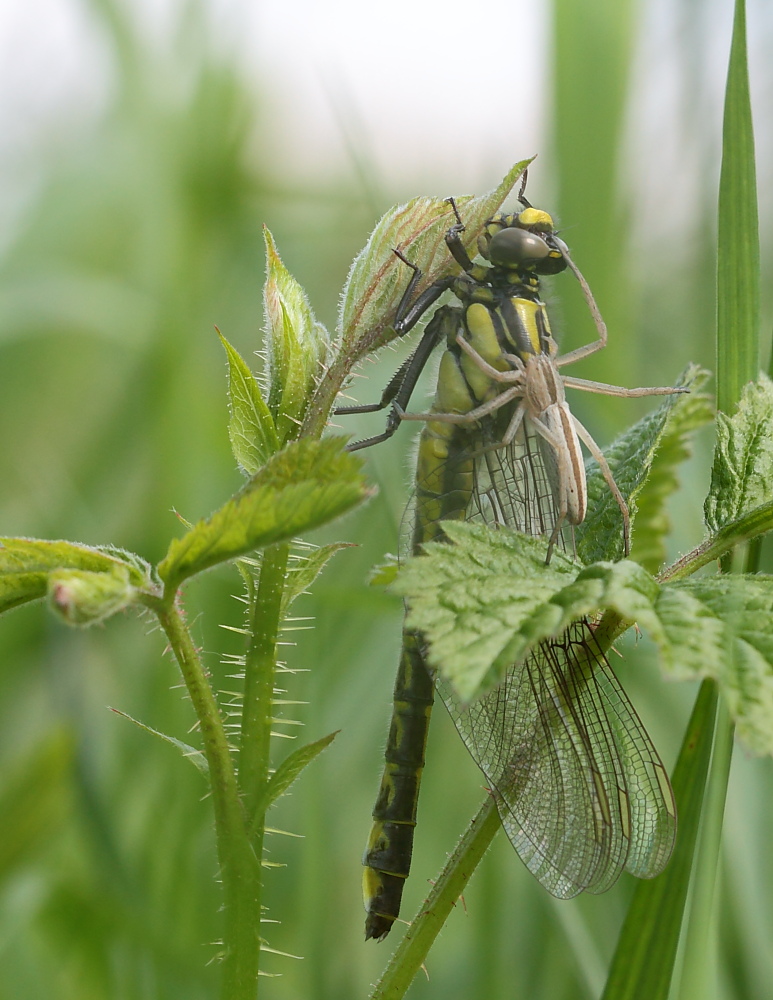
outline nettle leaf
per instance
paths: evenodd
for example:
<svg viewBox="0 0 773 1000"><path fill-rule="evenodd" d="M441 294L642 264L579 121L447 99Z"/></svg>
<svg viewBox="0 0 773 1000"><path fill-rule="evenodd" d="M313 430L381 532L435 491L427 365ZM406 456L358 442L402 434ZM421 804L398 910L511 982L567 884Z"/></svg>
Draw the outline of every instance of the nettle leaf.
<svg viewBox="0 0 773 1000"><path fill-rule="evenodd" d="M54 609L71 624L89 624L102 619L133 602L139 590L155 589L150 568L140 557L111 548L102 549L69 542L7 537L0 539L0 612L46 596L52 589L59 592L59 596L53 598Z"/></svg>
<svg viewBox="0 0 773 1000"><path fill-rule="evenodd" d="M243 358L218 331L218 335L226 352L228 363L229 407L230 412L229 433L233 454L240 467L249 475L253 475L281 448L271 413L261 394L259 385Z"/></svg>
<svg viewBox="0 0 773 1000"><path fill-rule="evenodd" d="M663 402L603 450L613 476L623 496L628 503L632 527L636 518L638 496L647 480L656 454L665 435L671 413L689 398L686 393L663 397ZM586 518L575 530L577 555L585 563L620 557L623 551L623 526L620 510L595 460L588 457L586 464L588 511ZM688 386L702 373L698 367L690 365L682 374L675 384Z"/></svg>
<svg viewBox="0 0 773 1000"><path fill-rule="evenodd" d="M186 759L190 761L205 777L209 777L209 767L205 756L203 752L175 738L144 724L126 713L114 708L111 711L132 723L139 728L159 738L178 749Z"/></svg>
<svg viewBox="0 0 773 1000"><path fill-rule="evenodd" d="M264 302L266 321L267 377L269 387L268 404L280 440L283 444L297 437L302 420L318 379L329 359L330 337L325 327L316 320L305 293L300 285L287 270L280 258L270 232L264 228L267 259L267 276L264 288Z"/></svg>
<svg viewBox="0 0 773 1000"><path fill-rule="evenodd" d="M678 680L709 678L716 680L737 728L738 735L750 752L757 755L773 754L773 576L728 574L714 577L694 578L661 588L656 610L664 635L658 641L666 673Z"/></svg>
<svg viewBox="0 0 773 1000"><path fill-rule="evenodd" d="M545 566L546 543L517 532L461 522L447 522L443 527L451 542L425 545L427 554L408 560L393 589L409 600L408 627L421 631L427 641L429 663L451 684L460 700L468 701L487 691L544 639L557 636L573 621L608 609L647 631L659 648L665 673L679 680L713 677L718 683L738 728L738 735L753 753L773 753L773 576L722 575L661 584L635 561L599 562L585 567L556 551L549 566Z"/></svg>
<svg viewBox="0 0 773 1000"><path fill-rule="evenodd" d="M701 391L711 376L709 372L696 366L683 376L690 387L690 396L680 396L671 410L646 482L637 499L636 527L632 558L653 574L658 572L667 559L665 540L671 532L671 526L666 510L666 501L679 487L677 467L692 454L692 438L695 432L714 420L713 396Z"/></svg>
<svg viewBox="0 0 773 1000"><path fill-rule="evenodd" d="M757 507L773 499L773 382L762 373L756 383L748 383L744 390L736 413L731 417L721 412L717 414L717 442L715 450L710 489L704 507L705 520L710 531L715 532Z"/></svg>
<svg viewBox="0 0 773 1000"><path fill-rule="evenodd" d="M363 249L355 258L343 291L339 322L342 350L361 357L387 344L395 336L391 329L398 304L410 281L411 273L392 251L399 248L423 273L416 291L418 295L437 279L458 269L445 244L445 234L456 221L450 204L443 198L419 197L403 205L392 208L380 220ZM474 257L476 242L486 222L495 214L534 157L518 163L511 169L497 188L480 197L461 196L455 199L465 226L463 242Z"/></svg>
<svg viewBox="0 0 773 1000"><path fill-rule="evenodd" d="M433 543L425 544L425 555L408 560L391 589L408 600L407 627L421 631L429 644L429 662L452 684L461 700L468 701L499 680L510 665L523 658L532 647L546 637L558 634L571 620L553 597L576 580L578 566L561 552L555 552L549 566L545 565L547 546L544 541L509 530L492 530L489 526L450 521L444 523L444 531L453 544Z"/></svg>
<svg viewBox="0 0 773 1000"><path fill-rule="evenodd" d="M346 439L330 437L323 440L303 439L292 443L271 459L245 487L210 517L196 523L186 535L172 542L167 555L158 568L159 574L169 587L177 587L185 579L217 564L234 559L256 549L290 539L296 535L320 526L347 511L367 497L369 492L361 475L362 462L344 450Z"/></svg>

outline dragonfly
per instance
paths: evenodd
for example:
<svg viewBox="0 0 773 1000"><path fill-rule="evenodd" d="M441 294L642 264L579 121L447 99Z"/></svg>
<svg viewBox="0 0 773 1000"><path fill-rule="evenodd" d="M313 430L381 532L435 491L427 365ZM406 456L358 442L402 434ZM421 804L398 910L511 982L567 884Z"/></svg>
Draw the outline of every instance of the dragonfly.
<svg viewBox="0 0 773 1000"><path fill-rule="evenodd" d="M586 482L580 440L595 458L621 512L624 555L630 550L630 512L599 447L568 407L564 387L617 396L661 395L686 391L683 387L623 388L564 375L562 368L605 347L608 333L590 289L548 214L526 201L524 173L517 212L496 214L485 226L477 246L484 263L474 263L463 244L464 225L454 202L449 200L456 219L444 239L459 273L442 277L417 295L421 272L399 249L394 251L413 273L396 311L394 331L400 337L412 330L445 292L452 292L457 302L436 307L416 349L388 383L378 403L338 408L337 415L390 409L384 432L349 445L351 451L373 446L391 437L405 420L422 421L417 463L412 553L419 553L428 541L444 540L443 521L462 519L507 526L548 540L547 561L556 545L566 548L565 528L582 523L586 512ZM549 892L560 898L608 890L624 869L641 878L658 875L669 859L675 839L676 809L667 773L649 737L594 636L592 623L582 619L510 667L500 685L472 705L462 705L449 686L429 668L423 635L405 627L383 772L364 858L363 895L366 912L366 939L384 939L399 915L403 889L409 873L430 716L436 688L496 799L502 825L523 863ZM599 335L595 342L560 355L540 293L540 278L570 269L578 279ZM406 410L422 369L438 347L444 345L432 407L427 413Z"/></svg>

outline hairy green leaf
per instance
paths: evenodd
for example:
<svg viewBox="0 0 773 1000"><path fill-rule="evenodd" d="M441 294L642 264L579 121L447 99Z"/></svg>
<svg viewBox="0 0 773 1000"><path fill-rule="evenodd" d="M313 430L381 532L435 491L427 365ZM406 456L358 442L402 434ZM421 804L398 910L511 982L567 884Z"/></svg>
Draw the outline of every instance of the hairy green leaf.
<svg viewBox="0 0 773 1000"><path fill-rule="evenodd" d="M665 502L678 488L677 467L691 455L692 435L699 429L712 421L714 417L713 397L701 390L710 377L710 372L696 368L689 378L690 395L679 397L669 413L664 433L660 439L647 481L637 498L637 512L632 558L654 575L661 568L667 557L664 541L671 530Z"/></svg>
<svg viewBox="0 0 773 1000"><path fill-rule="evenodd" d="M74 626L88 626L99 623L134 603L138 591L130 584L128 567L118 565L105 572L96 572L68 569L55 570L48 575L47 590L49 608L65 623Z"/></svg>
<svg viewBox="0 0 773 1000"><path fill-rule="evenodd" d="M296 598L308 590L333 556L343 549L352 547L352 543L336 542L319 547L311 547L300 554L294 554L290 557L291 561L288 570L282 601L282 617L286 614L290 606Z"/></svg>
<svg viewBox="0 0 773 1000"><path fill-rule="evenodd" d="M656 454L663 440L671 414L678 407L686 404L687 394L677 394L665 397L658 407L617 438L603 451L615 480L629 507L632 528L636 518L638 497L649 475ZM620 510L595 460L588 457L586 464L588 511L585 520L574 530L578 557L585 563L620 557L623 551L623 525ZM691 365L682 373L676 384L689 387L701 373L699 367Z"/></svg>
<svg viewBox="0 0 773 1000"><path fill-rule="evenodd" d="M408 561L393 588L409 600L408 626L422 632L429 644L429 661L453 686L461 699L469 700L502 679L504 672L543 640L560 634L571 621L609 609L648 632L659 647L665 672L677 680L715 678L727 702L741 737L753 753L773 753L773 577L726 575L660 584L636 562L597 563L584 567L558 552L545 567L545 542L509 530L451 521L444 528L452 544L434 543L426 546L427 554Z"/></svg>
<svg viewBox="0 0 773 1000"><path fill-rule="evenodd" d="M460 698L467 701L502 677L503 672L544 638L557 634L572 620L553 599L564 587L573 585L579 566L566 556L556 551L549 566L545 566L546 542L508 530L492 531L488 526L448 521L443 527L453 544L431 543L425 546L426 555L408 560L391 589L410 601L406 625L422 632L429 643L429 660L453 685Z"/></svg>
<svg viewBox="0 0 773 1000"><path fill-rule="evenodd" d="M172 541L166 557L158 567L159 574L169 587L177 587L185 579L215 565L278 542L289 540L296 535L320 526L350 509L366 497L369 493L360 473L362 462L344 450L345 438L327 438L321 441L306 438L292 443L270 460L245 487L210 517L196 523L186 535Z"/></svg>
<svg viewBox="0 0 773 1000"><path fill-rule="evenodd" d="M52 574L58 574L59 583L63 583L66 571L79 576L87 592L92 586L98 590L102 583L106 589L105 597L110 598L106 591L112 591L115 598L115 589L152 588L151 569L140 558L116 549L101 549L69 542L7 537L0 539L0 612L46 596Z"/></svg>
<svg viewBox="0 0 773 1000"><path fill-rule="evenodd" d="M159 738L180 750L183 756L187 759L204 775L208 777L209 769L206 757L203 752L175 738L146 725L126 713L114 708L110 710L129 721L139 728Z"/></svg>
<svg viewBox="0 0 773 1000"><path fill-rule="evenodd" d="M328 746L332 743L339 731L335 731L313 742L298 748L285 758L272 775L268 782L263 794L259 798L253 821L254 826L275 801L288 790L306 767Z"/></svg>
<svg viewBox="0 0 773 1000"><path fill-rule="evenodd" d="M704 507L706 523L710 531L715 532L759 506L773 499L773 382L762 373L756 383L748 383L745 387L736 413L731 418L721 412L717 414L717 442L715 450L710 489Z"/></svg>
<svg viewBox="0 0 773 1000"><path fill-rule="evenodd" d="M273 238L268 230L264 229L267 259L267 276L264 288L264 302L266 321L268 404L282 445L298 436L300 426L318 379L329 359L330 339L326 328L316 320L305 293L300 285L287 270L278 254Z"/></svg>
<svg viewBox="0 0 773 1000"><path fill-rule="evenodd" d="M389 342L394 335L391 329L396 309L411 277L409 270L392 252L397 249L422 270L422 279L416 290L417 295L440 277L453 271L456 266L445 244L445 234L456 220L446 199L418 197L404 205L394 207L383 216L353 263L343 292L340 320L342 350L364 356ZM462 241L474 257L476 241L486 221L494 215L534 157L516 164L495 189L480 197L460 196L455 201L466 226Z"/></svg>
<svg viewBox="0 0 773 1000"><path fill-rule="evenodd" d="M254 475L280 447L279 441L271 413L262 396L259 385L243 358L218 331L219 336L227 355L229 379L229 436L234 456L242 469L249 475Z"/></svg>
<svg viewBox="0 0 773 1000"><path fill-rule="evenodd" d="M682 581L661 589L655 611L664 634L659 643L666 672L676 679L712 678L716 680L737 728L739 737L753 754L773 754L773 577L766 575L747 575L729 574Z"/></svg>

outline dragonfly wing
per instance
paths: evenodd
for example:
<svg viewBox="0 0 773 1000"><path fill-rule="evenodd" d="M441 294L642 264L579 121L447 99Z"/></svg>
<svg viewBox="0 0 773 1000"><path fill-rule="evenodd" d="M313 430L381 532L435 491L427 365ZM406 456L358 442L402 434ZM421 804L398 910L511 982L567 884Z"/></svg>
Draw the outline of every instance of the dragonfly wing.
<svg viewBox="0 0 773 1000"><path fill-rule="evenodd" d="M595 642L587 622L577 622L559 639L546 642L523 662L512 667L502 684L479 702L463 708L443 684L440 692L472 757L481 768L497 798L502 823L520 858L546 889L559 898L569 898L582 891L601 893L611 886L625 867L640 877L654 876L664 867L672 849L675 830L675 811L671 791L662 765L641 723Z"/></svg>
<svg viewBox="0 0 773 1000"><path fill-rule="evenodd" d="M462 707L442 680L437 686L468 749L497 796L503 827L525 865L552 894L565 899L583 891L604 892L625 868L640 877L650 877L661 871L670 856L675 836L675 806L667 775L650 739L596 641L587 620L574 623L563 635L543 643L523 661L512 666L499 686L480 701ZM511 526L531 534L550 534L555 516L554 488L538 442L529 427L509 448L481 447L475 466L475 487L467 513L467 519Z"/></svg>

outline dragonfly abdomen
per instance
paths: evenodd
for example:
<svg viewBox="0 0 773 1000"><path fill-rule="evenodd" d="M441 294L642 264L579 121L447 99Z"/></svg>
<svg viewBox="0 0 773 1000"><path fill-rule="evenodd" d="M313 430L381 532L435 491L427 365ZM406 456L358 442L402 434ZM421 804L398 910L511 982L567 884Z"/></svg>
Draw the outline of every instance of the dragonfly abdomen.
<svg viewBox="0 0 773 1000"><path fill-rule="evenodd" d="M399 912L403 888L410 869L416 815L430 715L434 698L434 680L425 665L421 649L421 636L406 629L403 636L403 646L394 692L394 706L385 756L386 762L373 814L373 823L363 859L363 893L366 910L366 940L372 938L381 939L388 933Z"/></svg>

